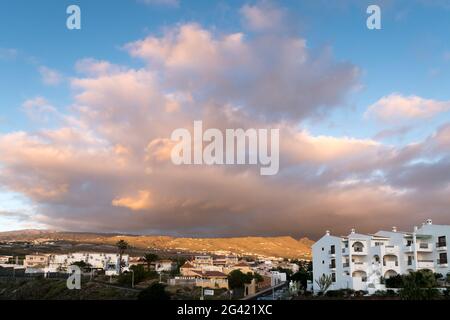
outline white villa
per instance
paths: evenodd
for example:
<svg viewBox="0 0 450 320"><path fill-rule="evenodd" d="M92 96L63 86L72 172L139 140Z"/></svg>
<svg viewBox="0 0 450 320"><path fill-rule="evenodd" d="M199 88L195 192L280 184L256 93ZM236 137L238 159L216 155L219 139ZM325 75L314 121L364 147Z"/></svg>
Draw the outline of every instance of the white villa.
<svg viewBox="0 0 450 320"><path fill-rule="evenodd" d="M77 252L78 253L58 254L40 254L26 255L24 262L24 266L28 272L55 272L65 270L74 263L82 261L89 265L94 269L99 269L104 270L106 275L117 275L119 272L119 254L113 253L99 253ZM125 254L122 257L122 270L127 271L129 267L129 255Z"/></svg>
<svg viewBox="0 0 450 320"><path fill-rule="evenodd" d="M313 258L313 284L314 292L319 292L319 287L316 282L323 274L331 275L333 282L329 290L350 289L367 291L371 294L377 290L384 290L386 286L382 285L382 277L388 278L393 276L423 269L427 269L445 276L450 270L448 262L449 248L447 244L450 239L450 225L433 225L431 218L419 228L414 226L414 232L399 232L395 226L391 231L380 231L374 234L358 234L353 228L349 235L344 237L331 236L329 231L312 246Z"/></svg>

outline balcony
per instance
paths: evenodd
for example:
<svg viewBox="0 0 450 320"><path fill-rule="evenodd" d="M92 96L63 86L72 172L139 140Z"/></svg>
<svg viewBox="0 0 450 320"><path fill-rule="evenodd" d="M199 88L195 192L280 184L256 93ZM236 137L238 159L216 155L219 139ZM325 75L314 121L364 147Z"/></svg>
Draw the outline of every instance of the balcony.
<svg viewBox="0 0 450 320"><path fill-rule="evenodd" d="M437 263L438 267L444 268L442 267L448 267L448 261L444 259L437 259Z"/></svg>
<svg viewBox="0 0 450 320"><path fill-rule="evenodd" d="M432 260L418 260L418 261L417 265L418 269L434 269L434 261Z"/></svg>
<svg viewBox="0 0 450 320"><path fill-rule="evenodd" d="M349 254L349 252L348 248L342 248L342 255L344 255L344 256Z"/></svg>
<svg viewBox="0 0 450 320"><path fill-rule="evenodd" d="M334 264L329 264L329 268L332 269L336 269L336 265Z"/></svg>
<svg viewBox="0 0 450 320"><path fill-rule="evenodd" d="M412 244L408 246L407 245L404 249L405 252L410 252L410 253L415 251L420 252L432 252L433 248L432 249L432 244L428 243L415 243L417 244Z"/></svg>
<svg viewBox="0 0 450 320"><path fill-rule="evenodd" d="M328 253L331 257L335 257L335 253L336 254L335 250L329 250Z"/></svg>
<svg viewBox="0 0 450 320"><path fill-rule="evenodd" d="M437 242L436 245L436 249L439 251L446 251L447 249L447 247L446 242Z"/></svg>
<svg viewBox="0 0 450 320"><path fill-rule="evenodd" d="M384 267L389 268L395 269L395 268L399 266L398 261L385 261L383 264Z"/></svg>
<svg viewBox="0 0 450 320"><path fill-rule="evenodd" d="M390 245L386 245L385 248L385 254L390 254L397 255L398 253L398 247L396 246Z"/></svg>
<svg viewBox="0 0 450 320"><path fill-rule="evenodd" d="M353 256L354 255L367 255L367 250L366 248L354 247L353 247L351 252Z"/></svg>
<svg viewBox="0 0 450 320"><path fill-rule="evenodd" d="M343 268L349 268L350 264L347 262L345 263L343 263Z"/></svg>
<svg viewBox="0 0 450 320"><path fill-rule="evenodd" d="M359 262L359 261L357 262L352 262L353 268L356 270L365 270L367 267L367 263L363 262Z"/></svg>

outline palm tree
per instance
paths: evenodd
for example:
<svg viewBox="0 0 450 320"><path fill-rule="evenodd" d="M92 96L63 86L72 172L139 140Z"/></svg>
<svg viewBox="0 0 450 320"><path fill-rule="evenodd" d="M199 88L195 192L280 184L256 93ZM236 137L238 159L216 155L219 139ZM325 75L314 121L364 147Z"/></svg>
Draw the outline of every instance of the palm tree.
<svg viewBox="0 0 450 320"><path fill-rule="evenodd" d="M122 257L125 252L129 247L129 244L125 241L122 239L116 243L116 247L118 248L119 254L119 275L121 275L122 271Z"/></svg>
<svg viewBox="0 0 450 320"><path fill-rule="evenodd" d="M151 263L157 260L158 258L159 257L155 254L151 253L148 253L144 255L144 260L147 264L147 269L150 270Z"/></svg>

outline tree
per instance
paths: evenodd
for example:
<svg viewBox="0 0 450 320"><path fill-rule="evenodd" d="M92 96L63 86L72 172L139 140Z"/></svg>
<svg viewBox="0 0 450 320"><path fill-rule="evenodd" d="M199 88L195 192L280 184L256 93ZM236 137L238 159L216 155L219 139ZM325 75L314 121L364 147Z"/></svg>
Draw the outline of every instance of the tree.
<svg viewBox="0 0 450 320"><path fill-rule="evenodd" d="M130 272L125 271L118 277L118 281L117 282L122 285L131 286L132 284L133 276L134 278L134 284L137 284L145 280L150 279L154 279L158 278L158 274L156 272L152 271L146 271L143 265L135 265L130 267Z"/></svg>
<svg viewBox="0 0 450 320"><path fill-rule="evenodd" d="M256 283L260 283L264 281L263 275L262 277L260 274L259 274L255 272L253 275L253 279L255 279Z"/></svg>
<svg viewBox="0 0 450 320"><path fill-rule="evenodd" d="M254 276L250 273L245 274L238 270L233 270L228 276L228 282L229 286L231 289L244 288L245 284L250 284Z"/></svg>
<svg viewBox="0 0 450 320"><path fill-rule="evenodd" d="M296 282L300 282L301 287L304 291L305 290L307 289L307 286L308 280L312 280L312 273L304 269L300 269L299 271L291 276L291 280L295 281Z"/></svg>
<svg viewBox="0 0 450 320"><path fill-rule="evenodd" d="M119 254L119 275L123 274L122 273L122 257L125 252L129 247L129 244L125 241L122 239L116 243L116 247L118 248Z"/></svg>
<svg viewBox="0 0 450 320"><path fill-rule="evenodd" d="M162 284L158 283L154 283L147 288L141 291L138 296L138 300L170 300L170 296L165 290L165 286Z"/></svg>
<svg viewBox="0 0 450 320"><path fill-rule="evenodd" d="M437 298L441 293L436 289L437 283L435 275L431 271L427 270L420 270L416 272L411 272L407 275L403 275L403 285L399 293L400 297L405 300L428 300Z"/></svg>
<svg viewBox="0 0 450 320"><path fill-rule="evenodd" d="M319 287L320 293L324 294L332 284L332 276L330 275L323 274L320 278L315 280L316 283Z"/></svg>
<svg viewBox="0 0 450 320"><path fill-rule="evenodd" d="M147 266L147 270L150 270L151 264L151 263L156 261L157 259L158 261L158 255L152 253L148 253L144 255L144 261L146 262Z"/></svg>
<svg viewBox="0 0 450 320"><path fill-rule="evenodd" d="M384 279L384 282L386 286L386 288L399 288L403 287L403 276L401 275L395 275Z"/></svg>
<svg viewBox="0 0 450 320"><path fill-rule="evenodd" d="M81 269L84 270L88 270L92 268L92 265L81 260L82 261L78 261L71 264L77 266Z"/></svg>

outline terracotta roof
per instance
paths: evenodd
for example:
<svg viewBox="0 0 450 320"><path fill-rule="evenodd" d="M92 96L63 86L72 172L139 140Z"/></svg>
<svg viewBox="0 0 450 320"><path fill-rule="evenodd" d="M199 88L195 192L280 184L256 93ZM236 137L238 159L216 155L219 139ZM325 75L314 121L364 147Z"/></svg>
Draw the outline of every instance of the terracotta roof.
<svg viewBox="0 0 450 320"><path fill-rule="evenodd" d="M193 265L188 262L185 262L181 268L195 268Z"/></svg>
<svg viewBox="0 0 450 320"><path fill-rule="evenodd" d="M247 263L243 262L238 262L240 263L233 265L236 267L248 267L249 265Z"/></svg>
<svg viewBox="0 0 450 320"><path fill-rule="evenodd" d="M204 277L218 277L227 278L227 275L221 272L217 271L198 271L196 270L192 272L194 272L198 274L199 276Z"/></svg>

